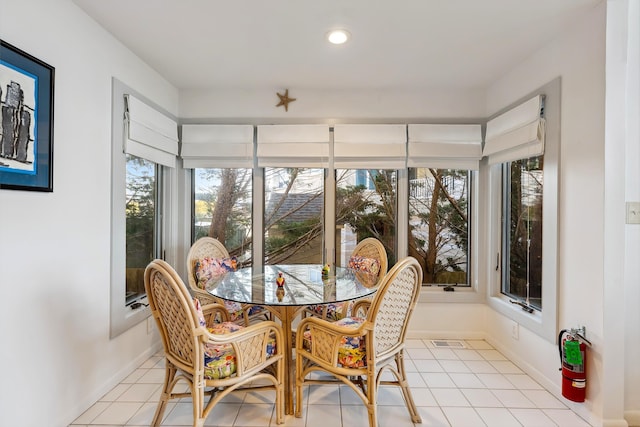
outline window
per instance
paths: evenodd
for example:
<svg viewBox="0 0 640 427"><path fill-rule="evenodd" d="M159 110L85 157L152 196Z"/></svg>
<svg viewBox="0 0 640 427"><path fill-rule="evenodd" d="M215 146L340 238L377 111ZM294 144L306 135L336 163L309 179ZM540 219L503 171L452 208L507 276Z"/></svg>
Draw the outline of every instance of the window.
<svg viewBox="0 0 640 427"><path fill-rule="evenodd" d="M211 236L221 241L225 245L231 256L236 256L241 266L250 266L252 262L251 242L252 230L252 169L242 168L196 168L193 172L194 176L193 223L193 241L205 236Z"/></svg>
<svg viewBox="0 0 640 427"><path fill-rule="evenodd" d="M470 204L469 195L471 171L466 170L423 168L409 168L409 254L419 260L423 268L423 285L451 285L466 286L470 285L468 264L469 254L469 220Z"/></svg>
<svg viewBox="0 0 640 427"><path fill-rule="evenodd" d="M335 196L335 219L336 235L334 240L336 265L345 266L352 251L357 243L368 237L373 237L382 242L387 252L389 266L394 265L398 257L398 171L406 167L407 126L400 124L336 124L333 133L334 140Z"/></svg>
<svg viewBox="0 0 640 427"><path fill-rule="evenodd" d="M396 170L378 169L336 169L336 232L335 241L337 266L346 266L350 256L357 243L368 237L374 237L382 242L387 251L388 262L391 267L396 261L397 188L396 190L397 174Z"/></svg>
<svg viewBox="0 0 640 427"><path fill-rule="evenodd" d="M477 263L472 262L472 253L477 259L477 231L474 235L471 228L478 224L478 208L474 205L478 191L478 185L474 183L482 156L482 130L480 124L410 124L408 128L408 237L408 254L418 259L423 269L423 286L445 286L444 290L453 290L453 286L467 287L467 300L473 296L472 283L477 284Z"/></svg>
<svg viewBox="0 0 640 427"><path fill-rule="evenodd" d="M263 168L264 192L264 208L262 220L264 264L293 264L312 263L321 264L325 262L325 189L326 169L329 163L329 152L330 130L328 125L263 125L257 127L257 154L258 166Z"/></svg>
<svg viewBox="0 0 640 427"><path fill-rule="evenodd" d="M560 78L545 85L528 98L510 107L487 123L486 140L483 151L487 158L487 167L480 172L486 174L489 206L488 254L486 260L486 268L490 289L489 305L496 311L549 341L554 343L557 337L558 255L558 219L560 128Z"/></svg>
<svg viewBox="0 0 640 427"><path fill-rule="evenodd" d="M502 292L510 297L519 299L527 305L539 310L542 310L542 249L543 211L542 207L543 183L543 155L532 158L519 160L503 164L503 176L504 180L502 202L503 222L503 237L502 264L504 265L502 281Z"/></svg>
<svg viewBox="0 0 640 427"><path fill-rule="evenodd" d="M112 193L111 214L110 336L115 337L144 320L150 315L146 301L144 286L144 269L153 258L164 258L171 263L175 263L175 250L171 249L170 254L166 254L164 248L174 248L173 240L176 234L170 225L175 223L172 217L171 201L175 196L175 163L178 150L177 123L152 103L118 80L113 79L112 106L111 189Z"/></svg>
<svg viewBox="0 0 640 427"><path fill-rule="evenodd" d="M265 264L304 264L309 263L322 264L324 249L324 169L312 168L291 168L265 167L264 245L265 251Z"/></svg>
<svg viewBox="0 0 640 427"><path fill-rule="evenodd" d="M157 197L162 193L158 189L159 185L158 172L161 168L151 161L131 155L126 155L126 200L125 204L126 218L126 289L125 294L126 304L131 305L145 296L144 281L144 270L151 260L160 257L160 233L158 208L161 204Z"/></svg>

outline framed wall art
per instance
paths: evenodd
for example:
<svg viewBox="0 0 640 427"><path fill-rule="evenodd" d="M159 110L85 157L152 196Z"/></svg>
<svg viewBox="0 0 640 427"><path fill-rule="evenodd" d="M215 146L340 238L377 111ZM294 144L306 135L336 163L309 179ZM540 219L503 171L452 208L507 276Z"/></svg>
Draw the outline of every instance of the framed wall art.
<svg viewBox="0 0 640 427"><path fill-rule="evenodd" d="M24 190L48 192L53 192L53 130L54 68L4 41L0 41L0 189Z"/></svg>

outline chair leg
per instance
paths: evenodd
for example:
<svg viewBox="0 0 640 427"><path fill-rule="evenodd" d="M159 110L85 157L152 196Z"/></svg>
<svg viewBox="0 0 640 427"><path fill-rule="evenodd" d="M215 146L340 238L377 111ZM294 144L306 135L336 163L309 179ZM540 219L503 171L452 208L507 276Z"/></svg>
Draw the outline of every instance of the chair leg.
<svg viewBox="0 0 640 427"><path fill-rule="evenodd" d="M193 378L193 383L190 384L193 406L193 427L204 427L205 418L203 413L204 411L204 378L195 376Z"/></svg>
<svg viewBox="0 0 640 427"><path fill-rule="evenodd" d="M244 308L243 306L243 312L244 326L246 327L250 326L250 319L249 314L250 308L249 306L245 306Z"/></svg>
<svg viewBox="0 0 640 427"><path fill-rule="evenodd" d="M368 387L368 393L367 393L369 401L365 403L368 412L369 424L370 427L378 427L377 419L376 386L374 383L372 386Z"/></svg>
<svg viewBox="0 0 640 427"><path fill-rule="evenodd" d="M284 424L284 385L281 379L283 378L284 360L282 359L277 362L276 370L278 382L276 388L276 397L275 401L276 409L276 424Z"/></svg>
<svg viewBox="0 0 640 427"><path fill-rule="evenodd" d="M172 387L170 385L172 383L177 372L177 369L167 360L165 360L165 379L163 387L155 414L153 419L151 425L153 427L159 426L162 420L167 404L170 399L171 391Z"/></svg>
<svg viewBox="0 0 640 427"><path fill-rule="evenodd" d="M412 419L412 423L421 423L422 421L420 416L418 412L410 390L406 376L403 353L399 352L395 357L399 375L400 375L399 381L400 385L406 404L408 410Z"/></svg>
<svg viewBox="0 0 640 427"><path fill-rule="evenodd" d="M302 358L304 357L300 355L296 355L296 368L295 391L296 395L295 408L294 412L296 418L301 418L302 416L303 388L303 377L300 375L303 371L303 363Z"/></svg>

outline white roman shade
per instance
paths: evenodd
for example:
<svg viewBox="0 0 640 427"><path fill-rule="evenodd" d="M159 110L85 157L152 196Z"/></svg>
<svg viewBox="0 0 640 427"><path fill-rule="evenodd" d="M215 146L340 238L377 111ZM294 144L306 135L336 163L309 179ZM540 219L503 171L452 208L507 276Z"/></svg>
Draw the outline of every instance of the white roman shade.
<svg viewBox="0 0 640 427"><path fill-rule="evenodd" d="M257 127L257 154L259 167L299 167L322 168L327 167L329 163L329 146L330 136L329 125L262 125Z"/></svg>
<svg viewBox="0 0 640 427"><path fill-rule="evenodd" d="M481 125L477 124L408 124L408 150L407 167L427 167L445 169L455 169L478 170L479 162L482 157L482 134Z"/></svg>
<svg viewBox="0 0 640 427"><path fill-rule="evenodd" d="M406 124L346 124L334 126L334 168L357 169L401 169L406 167L406 155L407 137Z"/></svg>
<svg viewBox="0 0 640 427"><path fill-rule="evenodd" d="M181 156L184 168L253 168L253 143L254 127L250 125L220 125L198 124L184 124L182 128L181 143Z"/></svg>
<svg viewBox="0 0 640 427"><path fill-rule="evenodd" d="M545 129L545 121L541 114L543 107L543 96L539 95L527 101L490 120L487 125L483 155L488 157L489 164L493 164L511 161L542 155L544 151Z"/></svg>
<svg viewBox="0 0 640 427"><path fill-rule="evenodd" d="M178 143L177 124L174 120L146 104L142 101L129 94L125 94L125 144L124 149L125 153L140 157L168 167L175 167L178 150Z"/></svg>

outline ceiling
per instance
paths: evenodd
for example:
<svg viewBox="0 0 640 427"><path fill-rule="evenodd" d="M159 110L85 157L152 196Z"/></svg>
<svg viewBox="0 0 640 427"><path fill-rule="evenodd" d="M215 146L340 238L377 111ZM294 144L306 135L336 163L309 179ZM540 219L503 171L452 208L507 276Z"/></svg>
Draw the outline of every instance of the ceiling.
<svg viewBox="0 0 640 427"><path fill-rule="evenodd" d="M178 89L203 90L240 88L245 89L371 89L484 88L543 46L574 21L579 19L603 0L258 0L73 0L77 5ZM347 28L353 35L345 45L330 45L325 38L327 31L334 28Z"/></svg>

